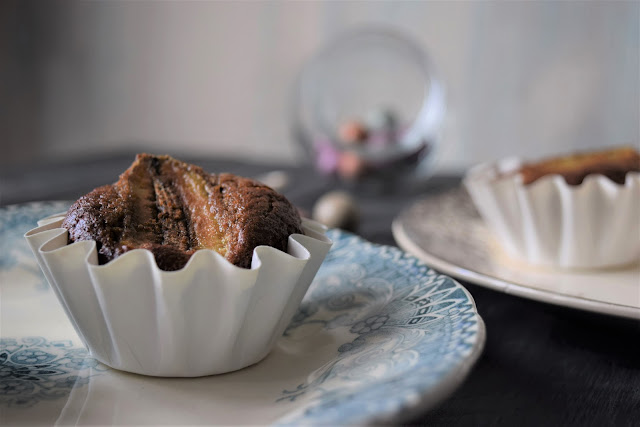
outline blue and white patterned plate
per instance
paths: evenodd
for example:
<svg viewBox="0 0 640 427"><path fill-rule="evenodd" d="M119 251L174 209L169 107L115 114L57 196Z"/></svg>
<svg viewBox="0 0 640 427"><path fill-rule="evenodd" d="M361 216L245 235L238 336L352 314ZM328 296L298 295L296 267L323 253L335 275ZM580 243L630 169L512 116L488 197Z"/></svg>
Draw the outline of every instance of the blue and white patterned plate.
<svg viewBox="0 0 640 427"><path fill-rule="evenodd" d="M43 277L22 236L39 219L67 209L69 202L46 202L0 208L1 339L0 344L0 411L3 424L279 424L283 425L397 422L425 411L449 395L461 383L480 354L485 340L484 325L468 292L454 280L435 272L413 257L397 249L369 243L356 236L336 230L328 231L334 245L292 322L272 353L257 365L229 374L194 379L154 378L119 372L101 365L88 355Z"/></svg>

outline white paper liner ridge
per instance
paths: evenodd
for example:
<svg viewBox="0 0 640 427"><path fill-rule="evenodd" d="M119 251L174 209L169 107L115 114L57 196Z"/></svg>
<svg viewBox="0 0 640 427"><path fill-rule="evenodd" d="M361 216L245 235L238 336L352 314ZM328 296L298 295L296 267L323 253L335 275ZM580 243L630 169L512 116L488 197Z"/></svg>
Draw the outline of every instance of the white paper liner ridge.
<svg viewBox="0 0 640 427"><path fill-rule="evenodd" d="M514 174L500 176L500 171L511 170L518 165L512 158L494 165L484 164L471 169L464 180L464 184L483 219L494 232L508 254L513 257L534 264L568 268L597 268L629 264L640 261L640 173L634 172L627 173L624 185L616 184L603 175L588 175L580 185L570 187L560 175L546 176L529 185L523 185L521 176Z"/></svg>
<svg viewBox="0 0 640 427"><path fill-rule="evenodd" d="M304 233L289 236L287 253L265 245L254 249L251 269L236 267L213 250L198 250L183 269L169 272L158 269L151 251L135 249L104 265L98 265L96 241L84 241L68 244L68 232L60 227L63 217L49 217L39 222L40 226L24 234L45 275L79 336L95 358L114 368L147 375L189 377L230 372L256 363L267 355L281 335L295 312L332 244L324 234L325 227L304 218L302 226Z"/></svg>

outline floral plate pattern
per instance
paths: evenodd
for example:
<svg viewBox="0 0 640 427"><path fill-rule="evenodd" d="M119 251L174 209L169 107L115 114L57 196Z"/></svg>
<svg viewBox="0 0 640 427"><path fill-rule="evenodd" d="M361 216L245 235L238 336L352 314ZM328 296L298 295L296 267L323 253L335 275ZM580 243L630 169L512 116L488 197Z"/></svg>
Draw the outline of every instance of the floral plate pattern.
<svg viewBox="0 0 640 427"><path fill-rule="evenodd" d="M87 373L91 367L99 371L107 368L98 366L98 362L88 356L86 349L74 347L71 340L49 341L42 337L23 337L16 339L0 339L0 405L30 407L42 400L53 400L66 396L71 389L88 384L89 380Z"/></svg>
<svg viewBox="0 0 640 427"><path fill-rule="evenodd" d="M68 202L22 204L0 209L0 268L6 280L2 280L2 340L0 344L0 409L6 423L138 424L171 423L315 425L384 422L398 422L425 411L449 395L463 380L482 350L485 336L483 323L468 292L451 278L438 274L414 257L395 248L371 244L354 235L337 230L327 233L335 243L297 313L273 352L263 362L230 374L194 379L164 379L121 373L98 363L88 355L37 268L21 235L41 218L65 210ZM118 408L118 418L104 418L105 408ZM40 406L49 410L37 412L29 409ZM174 405L157 405L169 399Z"/></svg>

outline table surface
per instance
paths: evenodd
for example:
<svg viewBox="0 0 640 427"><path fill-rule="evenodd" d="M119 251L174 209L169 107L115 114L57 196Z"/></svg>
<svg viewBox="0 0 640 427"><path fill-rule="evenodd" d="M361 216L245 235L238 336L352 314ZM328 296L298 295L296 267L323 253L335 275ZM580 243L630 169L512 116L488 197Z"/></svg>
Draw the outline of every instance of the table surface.
<svg viewBox="0 0 640 427"><path fill-rule="evenodd" d="M466 381L448 400L408 424L445 425L640 425L640 322L579 311L523 299L462 282L471 293L486 324L487 338L484 352ZM39 200L66 200L75 199L93 188L116 180L118 175L131 163L134 154L123 153L90 158L79 158L0 170L0 206ZM461 177L436 175L420 188L405 188L381 195L352 189L362 212L357 233L366 239L379 244L395 245L391 230L391 221L417 198L458 187ZM290 178L289 185L282 191L294 204L309 212L320 194L344 186L333 180L319 177L308 167L250 164L236 160L184 158L211 171L225 171L247 176L256 176L274 170L286 171Z"/></svg>

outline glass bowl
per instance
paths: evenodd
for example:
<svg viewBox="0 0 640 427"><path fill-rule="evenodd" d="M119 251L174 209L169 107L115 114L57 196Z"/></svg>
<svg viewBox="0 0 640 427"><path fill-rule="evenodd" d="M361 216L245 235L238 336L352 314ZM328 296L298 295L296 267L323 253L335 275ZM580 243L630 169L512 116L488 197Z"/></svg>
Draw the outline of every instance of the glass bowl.
<svg viewBox="0 0 640 427"><path fill-rule="evenodd" d="M393 30L374 27L368 27L347 33L327 45L304 66L297 81L293 105L293 120L294 136L319 172L352 182L381 181L393 184L406 181L424 181L431 174L438 143L439 128L445 113L445 91L428 56L415 42Z"/></svg>

